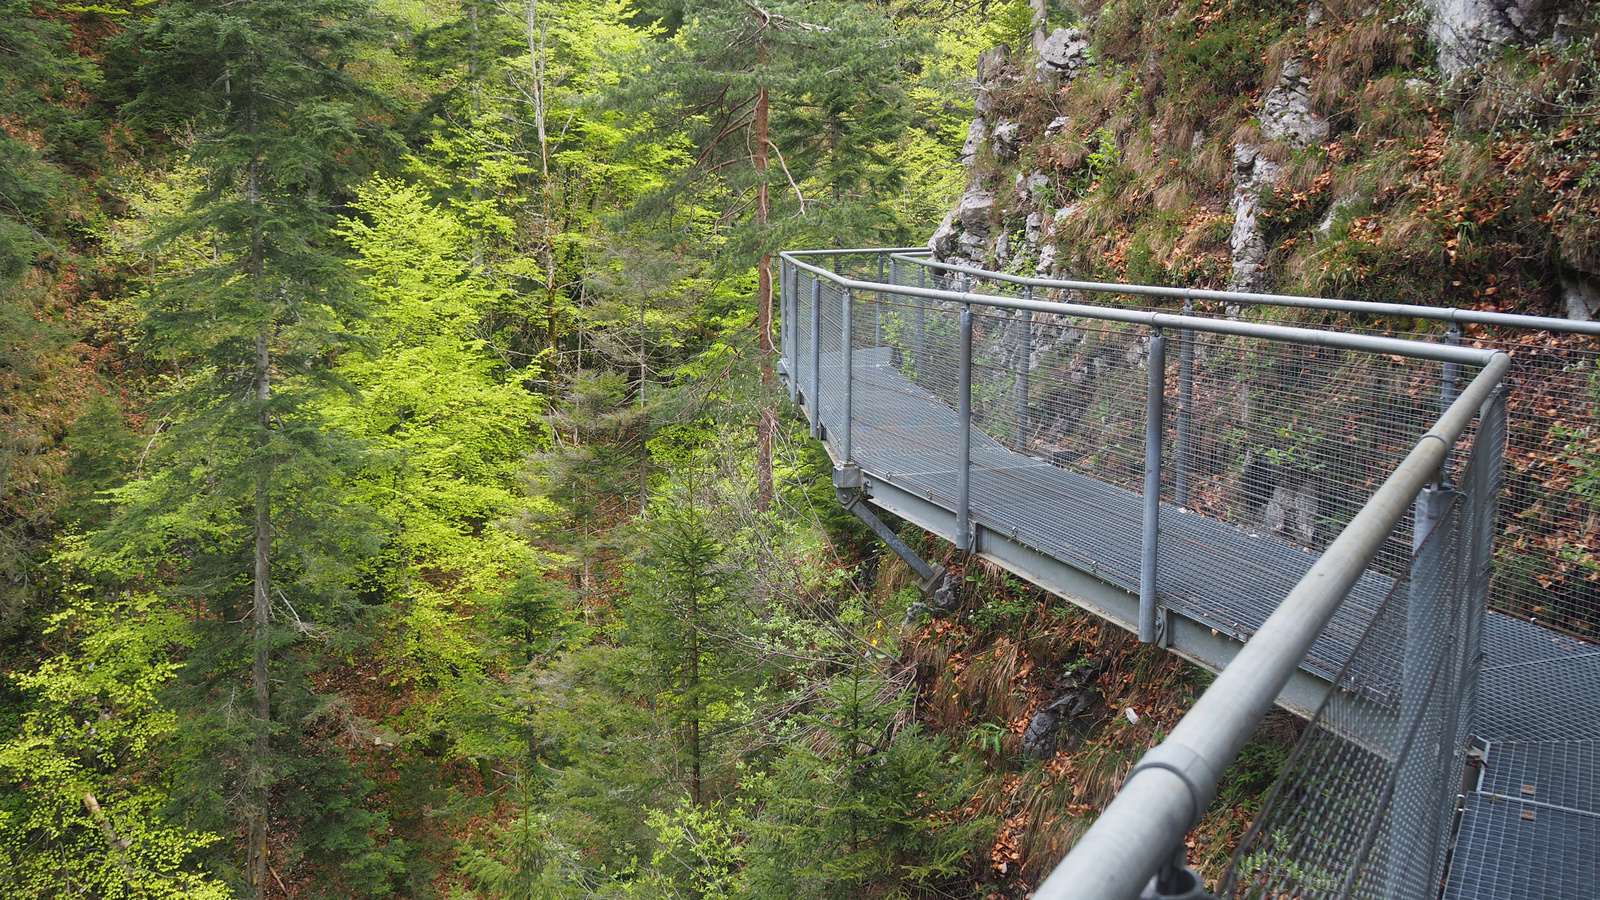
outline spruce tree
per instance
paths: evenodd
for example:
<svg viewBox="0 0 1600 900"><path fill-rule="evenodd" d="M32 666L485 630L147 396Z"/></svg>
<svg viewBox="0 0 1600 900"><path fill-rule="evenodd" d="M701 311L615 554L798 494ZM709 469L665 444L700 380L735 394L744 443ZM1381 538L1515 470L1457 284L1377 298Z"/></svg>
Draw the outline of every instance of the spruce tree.
<svg viewBox="0 0 1600 900"><path fill-rule="evenodd" d="M683 747L690 802L697 807L707 802L705 787L712 754L711 730L729 718L729 705L749 674L735 638L741 630L737 579L724 562L725 549L700 506L707 498L689 495L657 497L643 524L648 542L629 575L630 596L625 606L626 641L644 649L648 667L640 673L642 693L653 697L677 731Z"/></svg>
<svg viewBox="0 0 1600 900"><path fill-rule="evenodd" d="M332 642L348 616L349 558L370 551L372 533L359 508L341 501L340 488L356 456L350 442L325 428L312 401L329 386L331 361L351 346L348 324L363 312L359 294L330 231L332 207L385 136L373 104L346 68L377 24L366 0L243 0L229 4L176 0L162 5L136 34L139 94L125 111L135 122L187 137L188 161L204 182L188 211L165 226L157 241L204 241L211 261L145 297L144 348L169 360L175 385L163 410L168 423L144 477L126 490L126 510L96 536L99 551L156 581L177 567L203 637L186 669L192 725L184 735L193 744L176 800L196 820L245 832L244 880L258 900L266 891L268 834L275 799L307 796L306 783L283 783L291 774L360 792L359 779L338 767L296 765L294 721L315 702L299 659L307 646ZM349 832L317 841L345 856L371 856ZM341 805L324 796L300 827ZM368 817L345 811L340 829L369 827Z"/></svg>

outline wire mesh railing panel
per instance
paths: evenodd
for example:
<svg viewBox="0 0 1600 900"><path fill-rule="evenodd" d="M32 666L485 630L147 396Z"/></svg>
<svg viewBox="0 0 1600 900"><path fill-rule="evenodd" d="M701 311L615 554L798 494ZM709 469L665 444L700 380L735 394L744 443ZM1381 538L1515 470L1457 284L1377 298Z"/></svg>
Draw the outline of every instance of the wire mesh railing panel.
<svg viewBox="0 0 1600 900"><path fill-rule="evenodd" d="M1470 454L1458 490L1426 493L1418 505L1432 528L1364 632L1222 878L1219 896L1243 898L1432 898L1438 895L1465 758L1481 637L1488 539L1500 457L1499 424L1491 419Z"/></svg>
<svg viewBox="0 0 1600 900"><path fill-rule="evenodd" d="M1019 451L1135 492L1142 491L1150 334L1148 329L1089 320L1076 320L1040 313L988 311L974 319L974 419L986 432Z"/></svg>
<svg viewBox="0 0 1600 900"><path fill-rule="evenodd" d="M1600 384L1600 339L1585 335L1473 325L1464 325L1464 334L1449 334L1443 321L1392 315L1361 315L1327 309L1238 304L1209 300L1194 303L1197 315L1434 341L1457 340L1479 348L1503 349L1513 356L1511 419L1514 423L1507 450L1508 474L1490 603L1492 608L1588 639L1600 639L1600 474ZM1176 311L1180 303L1130 295L1096 294L1041 288L1031 293L1037 299L1113 305L1119 308ZM961 278L915 262L897 260L889 275L895 283L955 288ZM1220 473L1196 472L1196 506L1216 516L1215 491L1229 488L1227 467ZM1004 296L1023 296L1024 286L969 274L965 280L973 289ZM1168 479L1164 498L1188 506L1187 484ZM1271 442L1256 441L1252 449L1273 459L1287 451ZM1231 477L1237 481L1245 474L1242 458L1235 452ZM1196 465L1210 465L1214 460L1197 447ZM1169 396L1169 421L1174 418L1175 398ZM1170 442L1177 423L1168 421ZM1197 410L1212 408L1199 401Z"/></svg>
<svg viewBox="0 0 1600 900"><path fill-rule="evenodd" d="M823 281L818 295L819 331L816 337L819 386L819 397L816 406L823 428L830 437L841 436L847 425L842 399L845 393L845 380L843 366L843 332L846 292L834 284Z"/></svg>
<svg viewBox="0 0 1600 900"><path fill-rule="evenodd" d="M1541 343L1482 340L1483 345L1507 350L1513 356L1507 486L1502 498L1502 533L1491 599L1495 607L1509 614L1551 625L1591 640L1600 638L1600 351L1592 338L1551 336Z"/></svg>
<svg viewBox="0 0 1600 900"><path fill-rule="evenodd" d="M1167 379L1169 398L1166 434L1173 456L1183 460L1184 496L1178 497L1178 466L1173 466L1166 487L1169 500L1209 517L1251 527L1307 549L1320 550L1358 510L1438 416L1441 365L1421 360L1311 346L1196 334L1188 388L1181 373ZM1184 391L1191 395L1188 409L1181 403ZM1409 536L1403 531L1395 536L1402 546ZM1179 351L1186 336L1179 332Z"/></svg>
<svg viewBox="0 0 1600 900"><path fill-rule="evenodd" d="M1439 415L1446 373L1441 363L1246 338L1177 331L1167 334L1162 499L1215 519L1244 526L1315 551L1325 546ZM1151 332L1148 328L1041 313L984 309L974 329L974 423L1016 450L1139 493L1143 490L1146 394ZM889 272L900 284L968 290L1009 297L1030 293L1015 285L968 274L958 276L904 263ZM1042 291L1035 298L1094 303L1099 297ZM1407 534L1399 533L1391 566L1403 566Z"/></svg>

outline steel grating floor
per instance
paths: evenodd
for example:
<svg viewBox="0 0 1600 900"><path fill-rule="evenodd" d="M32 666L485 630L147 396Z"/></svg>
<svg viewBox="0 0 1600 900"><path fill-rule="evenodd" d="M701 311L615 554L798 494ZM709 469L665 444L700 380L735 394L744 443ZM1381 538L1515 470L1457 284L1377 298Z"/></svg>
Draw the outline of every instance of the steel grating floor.
<svg viewBox="0 0 1600 900"><path fill-rule="evenodd" d="M1600 883L1600 808L1597 802L1595 767L1600 760L1596 741L1490 743L1476 791L1468 792L1444 896L1450 900L1505 900L1527 898L1593 898Z"/></svg>
<svg viewBox="0 0 1600 900"><path fill-rule="evenodd" d="M1560 636L1539 626L1491 612L1486 619L1476 730L1488 747L1487 769L1477 789L1467 794L1444 897L1448 900L1520 900L1537 897L1589 900L1600 893L1600 811L1596 807L1595 765L1600 762L1600 647ZM1010 450L976 428L971 432L971 518L985 528L1128 590L1137 591L1143 502L1139 495ZM1276 539L1163 504L1161 513L1159 593L1163 604L1211 627L1244 640L1254 633L1314 562L1316 555ZM950 406L896 372L886 349L854 352L852 457L865 473L953 510L955 505L958 420ZM1340 668L1393 582L1371 573L1363 577L1301 667L1325 680ZM842 374L837 353L821 356L822 422L843 423Z"/></svg>
<svg viewBox="0 0 1600 900"><path fill-rule="evenodd" d="M984 528L1049 555L1129 591L1138 591L1143 507L1142 496L1013 451L975 428L971 437L971 518ZM1158 592L1163 604L1205 625L1242 640L1254 633L1315 561L1315 554L1266 535L1163 504L1160 530ZM958 422L954 411L891 367L884 351L856 351L852 415L852 457L865 473L950 508L955 508ZM1313 646L1302 668L1327 680L1337 672L1394 582L1370 573L1363 577L1326 631ZM843 408L827 399L839 395L824 390L823 422L842 422ZM823 381L837 380L838 363L824 356Z"/></svg>

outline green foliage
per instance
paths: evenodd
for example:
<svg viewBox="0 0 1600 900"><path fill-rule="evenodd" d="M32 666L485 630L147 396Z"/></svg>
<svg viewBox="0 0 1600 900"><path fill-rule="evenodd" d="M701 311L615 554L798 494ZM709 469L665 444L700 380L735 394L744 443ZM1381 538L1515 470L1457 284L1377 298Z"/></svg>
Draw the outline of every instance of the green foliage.
<svg viewBox="0 0 1600 900"><path fill-rule="evenodd" d="M147 593L99 597L88 586L76 586L65 610L50 617L46 630L60 650L34 668L16 675L15 682L31 701L0 749L0 849L0 887L9 898L57 897L62 883L70 881L85 895L108 897L132 895L155 898L225 898L233 896L222 883L192 865L194 855L220 842L221 836L167 821L162 814L166 784L147 774L178 728L178 719L159 699L179 668L170 655L193 640L181 616Z"/></svg>
<svg viewBox="0 0 1600 900"><path fill-rule="evenodd" d="M705 500L691 491L685 494L657 498L640 523L646 534L643 552L629 571L630 597L622 612L626 628L620 640L641 650L645 666L639 673L639 693L655 697L668 720L679 731L689 778L689 796L697 806L706 801L702 782L712 776L712 733L737 722L739 692L751 674L743 661L737 637L745 628L738 575L725 564L726 551L702 507Z"/></svg>
<svg viewBox="0 0 1600 900"><path fill-rule="evenodd" d="M794 745L761 782L758 793L764 803L762 814L751 826L748 859L749 896L812 898L856 897L892 888L911 896L938 895L948 880L959 876L990 823L980 820L957 821L953 815L968 787L948 740L923 734L916 726L900 727L897 718L909 699L904 692L889 690L877 674L858 662L823 689L823 707L807 719L817 730L815 740Z"/></svg>
<svg viewBox="0 0 1600 900"><path fill-rule="evenodd" d="M976 838L956 810L965 781L950 743L898 725L908 700L873 676L838 682L858 652L898 653L893 617L859 587L874 541L835 504L826 455L808 445L770 513L748 508L748 421L770 402L746 338L759 253L822 239L902 243L962 190L958 159L981 13L907 4L777 3L771 19L744 3L562 0L431 9L409 0L180 0L61 5L0 0L0 117L0 268L1 514L8 690L0 693L0 894L54 897L65 877L89 896L246 896L277 887L324 897L750 896L794 876L776 869L793 852L828 892L948 889ZM59 544L82 586L55 593L36 565L61 512L85 535ZM753 167L747 101L770 91L769 168ZM816 851L781 840L787 820L821 830ZM96 366L122 390L118 403L91 403ZM147 170L113 162L105 146L129 147ZM765 226L751 204L760 184L773 199Z"/></svg>
<svg viewBox="0 0 1600 900"><path fill-rule="evenodd" d="M373 457L353 494L379 511L392 525L381 556L366 567L364 602L395 604L405 624L406 646L399 652L415 666L407 674L434 684L450 675L481 672L479 651L454 623L456 605L471 596L502 596L505 585L539 561L510 531L496 524L526 507L518 482L526 454L547 444L539 399L527 387L535 371L509 369L481 335L484 322L507 297L472 267L471 231L457 216L431 205L421 189L379 179L360 187L354 207L362 219L347 219L340 232L359 254L356 264L371 299L371 316L355 327L375 353L343 355L334 371L359 394L343 393L326 397L329 419L364 443ZM446 584L421 576L430 571L456 573Z"/></svg>
<svg viewBox="0 0 1600 900"><path fill-rule="evenodd" d="M655 835L655 849L643 878L629 893L646 897L692 897L701 900L736 900L740 895L745 857L744 835L740 827L745 818L742 809L700 808L683 799L671 810L652 810L647 819Z"/></svg>
<svg viewBox="0 0 1600 900"><path fill-rule="evenodd" d="M1291 24L1291 16L1299 7L1283 0L1229 0L1219 9L1202 16L1202 3L1189 0L1166 20L1167 33L1160 39L1166 52L1162 56L1164 86L1175 106L1192 119L1211 114L1256 95L1263 81L1262 61L1266 50Z"/></svg>
<svg viewBox="0 0 1600 900"><path fill-rule="evenodd" d="M985 631L1006 627L1019 621L1039 606L1038 601L1028 596L1013 595L1001 600L989 600L970 614L970 620L974 628Z"/></svg>

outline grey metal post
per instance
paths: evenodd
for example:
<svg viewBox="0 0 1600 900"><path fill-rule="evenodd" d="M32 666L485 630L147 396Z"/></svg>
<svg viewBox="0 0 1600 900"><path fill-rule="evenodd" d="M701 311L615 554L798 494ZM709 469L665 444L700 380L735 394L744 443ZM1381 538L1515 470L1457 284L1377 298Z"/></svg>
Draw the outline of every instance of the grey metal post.
<svg viewBox="0 0 1600 900"><path fill-rule="evenodd" d="M884 300L884 291L880 288L877 292L876 301L874 305L874 347L881 346L882 340L881 334L882 330L882 307ZM878 255L878 280L880 284L884 283L885 265L885 256L881 251Z"/></svg>
<svg viewBox="0 0 1600 900"><path fill-rule="evenodd" d="M960 314L960 332L958 422L957 501L956 548L964 551L972 549L970 529L970 460L972 419L971 398L972 342L972 316L970 303L962 302Z"/></svg>
<svg viewBox="0 0 1600 900"><path fill-rule="evenodd" d="M912 377L914 381L923 378L925 374L926 348L926 298L911 298L914 305L914 335ZM918 266L918 287L923 289L927 288L927 267Z"/></svg>
<svg viewBox="0 0 1600 900"><path fill-rule="evenodd" d="M811 296L812 303L810 329L810 389L807 399L811 414L810 436L815 439L821 436L820 370L820 311L821 279L813 276Z"/></svg>
<svg viewBox="0 0 1600 900"><path fill-rule="evenodd" d="M1021 335L1019 359L1018 386L1017 445L1020 452L1028 452L1029 401L1031 386L1032 326L1033 313L1021 309ZM1033 286L1025 286L1023 299L1032 301Z"/></svg>
<svg viewBox="0 0 1600 900"><path fill-rule="evenodd" d="M1395 781L1387 855L1387 897L1394 900L1421 895L1410 887L1435 883L1435 852L1452 812L1457 783L1442 770L1445 756L1453 755L1454 747L1447 734L1435 733L1449 719L1454 725L1454 710L1447 716L1430 712L1448 702L1455 686L1448 646L1456 641L1453 617L1465 611L1451 610L1452 558L1455 545L1451 535L1438 530L1456 494L1449 487L1433 485L1423 488L1414 504L1413 559L1406 607L1404 653L1402 661L1400 731L1397 736Z"/></svg>
<svg viewBox="0 0 1600 900"><path fill-rule="evenodd" d="M785 294L787 304L785 318L785 354L788 362L790 402L798 401L800 375L798 354L799 314L799 270L786 260L781 260L786 281Z"/></svg>
<svg viewBox="0 0 1600 900"><path fill-rule="evenodd" d="M852 462L853 405L853 290L847 289L842 292L842 331L841 370L843 379L842 438L840 450L844 463Z"/></svg>
<svg viewBox="0 0 1600 900"><path fill-rule="evenodd" d="M1179 330L1178 337L1180 342L1179 387L1179 407L1177 415L1177 430L1175 446L1174 501L1178 507L1187 507L1192 466L1192 439L1194 391L1194 365L1195 351L1192 330ZM1193 310L1192 300L1185 300L1183 315L1191 315Z"/></svg>
<svg viewBox="0 0 1600 900"><path fill-rule="evenodd" d="M1440 410L1448 409L1460 392L1461 365L1457 363L1447 361L1442 364L1440 392ZM1451 322L1447 328L1444 343L1451 346L1460 346L1462 338L1461 329L1457 323ZM1441 468L1445 473L1450 470L1451 455L1447 454L1445 461Z"/></svg>
<svg viewBox="0 0 1600 900"><path fill-rule="evenodd" d="M1449 408L1460 392L1461 367L1459 363L1451 362L1445 362L1442 367L1441 382L1441 411ZM1444 343L1453 346L1460 346L1462 339L1462 333L1458 324L1452 322L1447 329Z"/></svg>
<svg viewBox="0 0 1600 900"><path fill-rule="evenodd" d="M1162 458L1162 427L1164 402L1165 340L1163 332L1156 328L1152 333L1150 344L1147 401L1146 445L1143 526L1139 599L1139 641L1150 644L1157 640L1157 551L1159 538L1160 485Z"/></svg>

